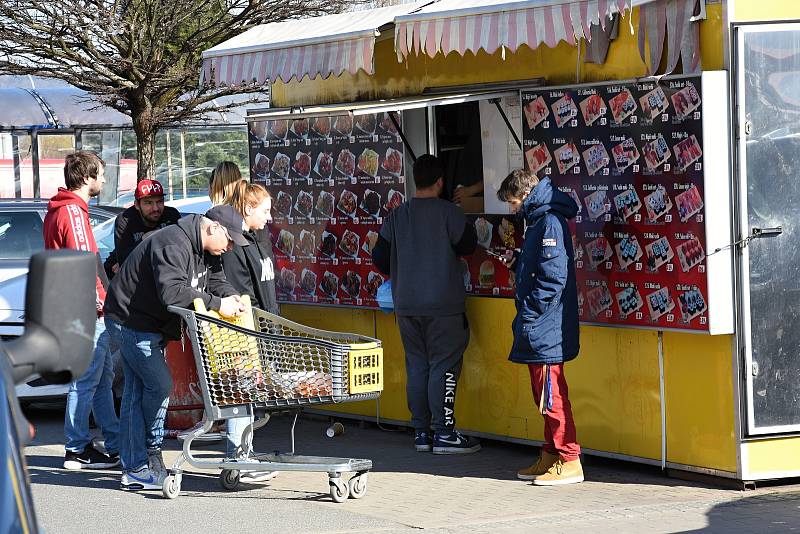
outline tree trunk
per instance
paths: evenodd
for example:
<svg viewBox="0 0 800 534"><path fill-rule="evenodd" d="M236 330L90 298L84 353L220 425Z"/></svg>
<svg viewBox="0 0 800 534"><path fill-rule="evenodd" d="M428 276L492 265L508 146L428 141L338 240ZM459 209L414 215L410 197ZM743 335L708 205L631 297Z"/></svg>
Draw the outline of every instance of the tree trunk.
<svg viewBox="0 0 800 534"><path fill-rule="evenodd" d="M152 180L156 179L155 167L156 169L155 153L156 130L152 122L152 117L149 109L140 111L134 111L132 118L133 126L137 142L137 182L147 179Z"/></svg>

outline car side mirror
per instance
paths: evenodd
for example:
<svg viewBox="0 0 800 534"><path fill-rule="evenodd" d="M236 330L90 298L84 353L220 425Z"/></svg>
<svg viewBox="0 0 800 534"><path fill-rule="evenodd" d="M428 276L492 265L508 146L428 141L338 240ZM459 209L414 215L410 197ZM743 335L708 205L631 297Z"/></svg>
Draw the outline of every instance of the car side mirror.
<svg viewBox="0 0 800 534"><path fill-rule="evenodd" d="M25 309L26 313L24 334L15 340L7 343L3 347L8 355L13 372L14 383L19 383L33 374L39 374L52 383L65 383L75 380L85 372L92 358L96 317L96 259L94 254L63 249L42 251L31 257L26 290Z"/></svg>

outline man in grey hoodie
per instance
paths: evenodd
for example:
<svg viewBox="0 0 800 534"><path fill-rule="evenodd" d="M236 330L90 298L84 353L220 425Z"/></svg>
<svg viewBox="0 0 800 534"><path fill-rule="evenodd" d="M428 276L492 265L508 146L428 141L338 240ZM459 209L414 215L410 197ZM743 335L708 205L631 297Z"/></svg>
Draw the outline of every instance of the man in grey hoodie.
<svg viewBox="0 0 800 534"><path fill-rule="evenodd" d="M407 385L407 400L415 432L415 447L417 451L431 451L435 454L459 454L475 452L480 449L480 443L455 431L455 395L464 353L469 341L469 327L465 311L465 292L459 256L471 254L476 249L477 239L474 226L467 221L460 207L440 198L444 183L442 166L434 156L422 155L414 162L413 172L416 189L415 197L393 210L384 223L373 251L374 264L383 272L391 276L394 307L406 355Z"/></svg>

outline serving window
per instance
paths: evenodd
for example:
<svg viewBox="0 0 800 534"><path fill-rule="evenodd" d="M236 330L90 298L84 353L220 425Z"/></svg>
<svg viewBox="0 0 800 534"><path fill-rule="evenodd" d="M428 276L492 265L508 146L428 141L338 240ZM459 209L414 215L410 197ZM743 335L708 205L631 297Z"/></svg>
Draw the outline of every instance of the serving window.
<svg viewBox="0 0 800 534"><path fill-rule="evenodd" d="M452 199L461 187L470 191L461 202L478 232L480 247L476 254L463 260L464 285L471 294L510 296L513 290L513 276L486 253L486 249L517 245L523 231L510 216L482 214L488 206L497 214L508 213L505 205L496 201L495 190L511 168L521 166L521 152L499 110L505 108L514 118L514 103L519 117L519 92L505 92L509 104L489 101L494 95L463 95L410 99L364 105L319 107L303 110L269 110L248 116L251 181L264 185L273 194L273 222L270 226L276 263L276 283L279 301L353 307L377 307L376 293L385 278L373 264L371 255L385 216L415 193L410 171L417 156L429 152L441 157L446 171L445 197ZM519 162L509 160L511 147L519 153Z"/></svg>

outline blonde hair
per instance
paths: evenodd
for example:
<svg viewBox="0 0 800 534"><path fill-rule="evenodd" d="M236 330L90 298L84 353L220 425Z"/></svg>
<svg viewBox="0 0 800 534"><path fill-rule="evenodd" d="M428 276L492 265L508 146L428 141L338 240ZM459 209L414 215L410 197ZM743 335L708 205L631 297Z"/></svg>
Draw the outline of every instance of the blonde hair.
<svg viewBox="0 0 800 534"><path fill-rule="evenodd" d="M243 178L240 169L234 162L228 161L224 161L219 163L212 172L209 185L209 196L213 205L218 205L228 203L227 200L230 196L235 185Z"/></svg>
<svg viewBox="0 0 800 534"><path fill-rule="evenodd" d="M234 184L225 202L235 208L241 214L243 218L247 216L246 209L248 206L252 208L257 206L263 202L267 198L272 199L271 195L262 185L250 183L246 180L242 179Z"/></svg>

